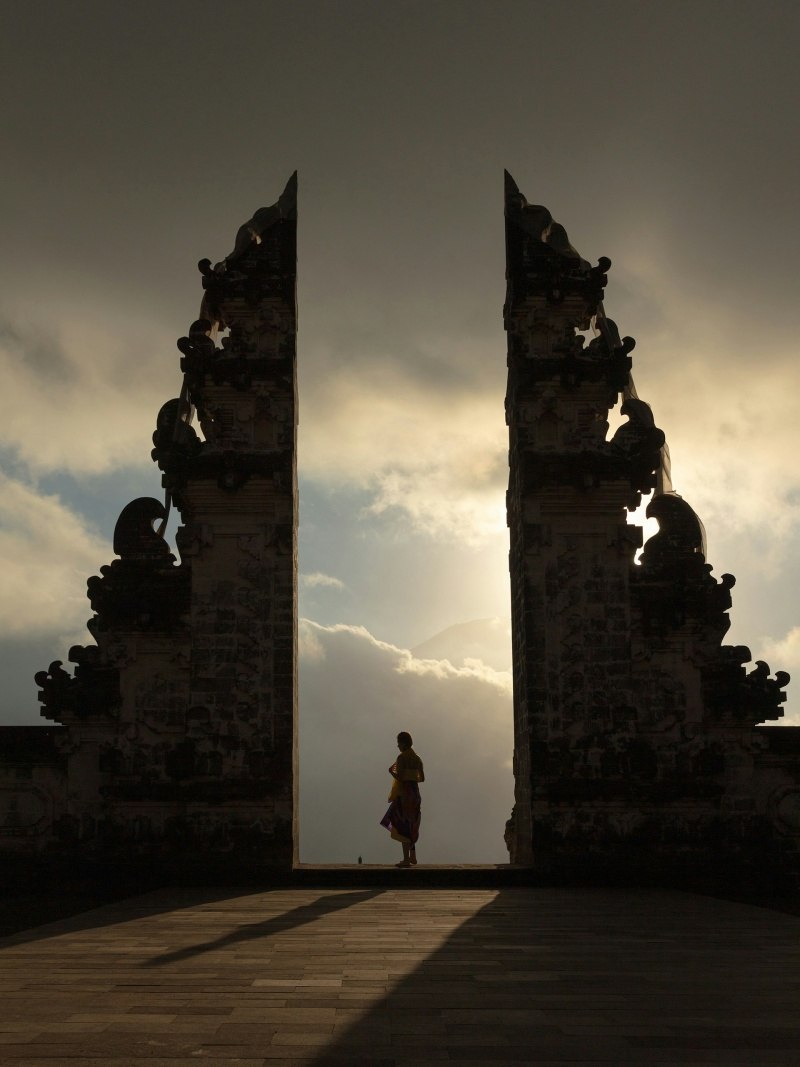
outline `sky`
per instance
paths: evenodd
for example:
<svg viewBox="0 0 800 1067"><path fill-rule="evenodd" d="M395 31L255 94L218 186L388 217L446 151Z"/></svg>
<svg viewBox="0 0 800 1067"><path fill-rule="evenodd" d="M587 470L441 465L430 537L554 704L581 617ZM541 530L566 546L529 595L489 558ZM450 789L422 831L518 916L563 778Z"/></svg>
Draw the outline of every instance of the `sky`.
<svg viewBox="0 0 800 1067"><path fill-rule="evenodd" d="M510 170L530 202L547 204L585 259L612 258L605 310L636 343L633 377L670 444L674 485L704 520L714 574L736 574L730 640L800 678L800 418L800 372L795 335L800 164L800 7L782 2L475 2L268 2L3 2L2 124L3 279L0 288L0 368L7 400L0 423L0 722L39 723L33 673L87 638L85 580L113 557L110 540L118 513L133 496L160 496L160 478L149 457L156 412L180 388L176 340L196 316L201 294L196 260L222 258L242 221L277 198L292 170L299 170L298 292L301 650L301 856L306 860L384 862L393 848L378 825L397 729L411 729L426 764L426 860L503 861L502 825L512 806L506 489L503 168ZM340 839L323 799L332 753L345 774ZM800 722L800 701L790 686L786 721Z"/></svg>

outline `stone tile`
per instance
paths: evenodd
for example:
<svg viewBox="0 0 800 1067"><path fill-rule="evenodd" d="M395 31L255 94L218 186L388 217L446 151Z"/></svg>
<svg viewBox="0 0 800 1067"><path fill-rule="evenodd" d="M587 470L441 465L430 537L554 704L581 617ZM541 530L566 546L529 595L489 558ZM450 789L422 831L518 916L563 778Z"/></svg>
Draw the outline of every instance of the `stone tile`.
<svg viewBox="0 0 800 1067"><path fill-rule="evenodd" d="M331 1035L331 1030L294 1030L284 1029L274 1033L272 1040L272 1045L314 1045L324 1047L330 1043Z"/></svg>
<svg viewBox="0 0 800 1067"><path fill-rule="evenodd" d="M204 904L201 890L174 890L118 904L119 923L72 930L68 919L36 939L17 944L0 941L0 967L8 989L0 999L0 1061L4 1067L133 1067L142 1064L313 1064L317 1067L405 1067L438 1062L529 1064L534 1049L537 1065L623 1064L627 1067L702 1064L756 1067L800 1063L795 1021L800 987L800 919L678 893L586 890L445 890L408 888L377 894L353 908L335 907L337 891L281 890L231 894ZM313 920L293 925L290 916L300 908ZM180 909L171 913L157 903L169 899Z"/></svg>

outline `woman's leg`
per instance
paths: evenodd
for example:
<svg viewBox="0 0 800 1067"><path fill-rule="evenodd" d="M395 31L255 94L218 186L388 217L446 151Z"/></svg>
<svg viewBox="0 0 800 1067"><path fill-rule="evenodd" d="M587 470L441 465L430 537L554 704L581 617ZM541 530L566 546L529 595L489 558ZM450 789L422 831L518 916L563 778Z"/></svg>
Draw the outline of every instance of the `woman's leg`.
<svg viewBox="0 0 800 1067"><path fill-rule="evenodd" d="M407 867L411 865L410 860L410 844L404 841L401 842L403 853L403 861L396 866L403 867Z"/></svg>

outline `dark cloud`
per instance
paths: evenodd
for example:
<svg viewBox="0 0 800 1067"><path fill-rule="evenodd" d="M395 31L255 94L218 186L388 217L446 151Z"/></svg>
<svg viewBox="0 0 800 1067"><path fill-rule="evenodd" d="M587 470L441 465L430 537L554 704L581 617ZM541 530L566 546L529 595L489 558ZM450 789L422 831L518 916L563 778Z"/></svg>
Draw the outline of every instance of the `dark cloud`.
<svg viewBox="0 0 800 1067"><path fill-rule="evenodd" d="M57 337L43 324L21 324L0 313L0 348L10 360L21 363L32 373L40 377L44 386L47 381L58 387L77 379L78 375L75 366L69 359Z"/></svg>
<svg viewBox="0 0 800 1067"><path fill-rule="evenodd" d="M386 455L370 483L353 447L345 454L331 409L349 391L363 414L388 395L396 404L363 423L363 456L413 409L447 440L454 416L489 418L470 398L495 401L500 434L504 386L502 167L509 167L530 200L547 204L585 257L614 259L606 307L636 340L635 377L672 444L677 487L697 451L706 457L705 483L717 488L747 468L753 483L767 470L792 493L797 440L783 425L777 447L756 449L745 439L711 450L716 421L743 425L740 403L775 409L753 386L771 374L775 396L792 393L798 216L800 70L795 55L800 19L797 3L712 0L657 5L621 0L592 5L462 0L457 4L241 0L223 7L208 0L141 1L134 6L77 0L67 5L5 3L3 125L4 307L21 342L14 359L31 373L6 446L52 473L68 458L76 471L112 471L147 460L154 414L180 383L174 342L195 316L201 293L196 261L225 255L243 219L276 196L295 167L300 171L299 277L300 465L308 461L301 532L308 569L335 575L348 584L341 616L398 641L414 641L462 619L505 612L507 581L503 535L480 551L458 543L453 521L435 535L395 502L381 516L364 512L385 486ZM783 521L776 536L763 512L781 497L774 487L765 495L717 492L708 531L713 546L716 518L735 531L756 508L758 529L720 547L745 571L751 546L773 535L785 560L792 553L797 529ZM483 477L502 497L503 466L493 452L482 471L450 465L422 502L464 494ZM423 485L429 456L442 442L415 429L392 448L409 484ZM61 487L76 508L110 524L114 486L64 481ZM311 458L314 426L342 464L327 501ZM747 594L747 611L769 608L776 586ZM36 311L30 330L14 312L21 301ZM783 594L779 625L796 624ZM759 438L776 433L756 418Z"/></svg>
<svg viewBox="0 0 800 1067"><path fill-rule="evenodd" d="M508 164L531 199L545 201L563 218L584 255L614 254L615 232L631 237L645 223L694 252L679 261L691 273L722 271L738 287L771 288L735 266L750 257L786 267L796 245L797 112L798 71L794 51L798 19L796 5L771 3L768 16L745 3L645 5L613 1L591 11L570 5L464 2L457 5L346 3L235 3L224 11L208 2L145 3L125 8L101 3L15 7L6 20L5 74L15 89L2 103L14 166L4 168L5 202L14 201L9 248L27 262L41 262L44 248L54 267L119 271L153 304L161 301L164 286L180 294L183 274L201 255L219 256L245 214L274 195L295 165L300 168L303 284L314 303L343 297L357 281L364 305L379 297L387 307L421 292L452 309L466 281L473 294L502 292L501 167ZM495 295L482 304L486 316L500 314Z"/></svg>

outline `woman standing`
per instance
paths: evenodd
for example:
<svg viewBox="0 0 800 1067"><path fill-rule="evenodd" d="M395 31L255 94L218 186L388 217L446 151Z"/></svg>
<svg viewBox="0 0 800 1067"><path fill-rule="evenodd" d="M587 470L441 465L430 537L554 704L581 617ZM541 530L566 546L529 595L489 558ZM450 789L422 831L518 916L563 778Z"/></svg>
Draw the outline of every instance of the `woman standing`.
<svg viewBox="0 0 800 1067"><path fill-rule="evenodd" d="M403 859L396 867L407 867L417 864L415 845L418 839L421 816L421 801L418 783L425 781L422 759L413 751L411 734L401 731L396 738L400 754L389 770L394 780L389 798L390 806L380 824L390 832L392 838L400 842L403 850Z"/></svg>

